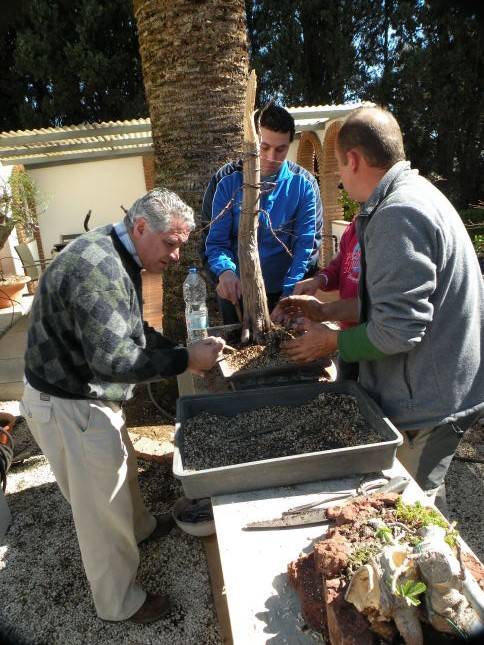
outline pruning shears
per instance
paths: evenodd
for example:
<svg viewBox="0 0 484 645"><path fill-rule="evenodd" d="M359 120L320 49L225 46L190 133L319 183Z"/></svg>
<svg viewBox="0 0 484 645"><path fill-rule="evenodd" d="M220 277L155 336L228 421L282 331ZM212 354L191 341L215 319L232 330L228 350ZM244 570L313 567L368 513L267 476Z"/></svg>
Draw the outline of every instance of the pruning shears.
<svg viewBox="0 0 484 645"><path fill-rule="evenodd" d="M371 481L362 480L358 486L354 489L339 491L332 497L317 500L314 502L291 508L284 512L278 517L271 519L263 520L252 522L243 527L246 530L272 529L287 528L298 526L321 524L327 522L326 512L326 508L318 508L322 504L326 504L332 502L346 502L354 498L361 496L365 496L376 493L383 493L394 492L399 493L403 492L408 485L410 480L402 475L391 479L386 477Z"/></svg>

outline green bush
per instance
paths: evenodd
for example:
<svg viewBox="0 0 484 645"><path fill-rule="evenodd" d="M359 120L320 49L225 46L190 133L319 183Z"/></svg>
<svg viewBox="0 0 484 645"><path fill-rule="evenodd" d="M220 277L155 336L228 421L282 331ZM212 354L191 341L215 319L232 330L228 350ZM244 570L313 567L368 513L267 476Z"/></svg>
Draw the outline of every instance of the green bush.
<svg viewBox="0 0 484 645"><path fill-rule="evenodd" d="M472 241L477 254L480 255L484 255L484 234L476 234L478 235L471 236Z"/></svg>
<svg viewBox="0 0 484 645"><path fill-rule="evenodd" d="M478 255L484 255L484 208L469 208L458 211L465 225L471 238L474 247Z"/></svg>
<svg viewBox="0 0 484 645"><path fill-rule="evenodd" d="M345 189L341 189L341 193L338 199L338 203L343 207L343 217L345 221L351 222L358 211L361 205L356 201L350 198L348 194Z"/></svg>

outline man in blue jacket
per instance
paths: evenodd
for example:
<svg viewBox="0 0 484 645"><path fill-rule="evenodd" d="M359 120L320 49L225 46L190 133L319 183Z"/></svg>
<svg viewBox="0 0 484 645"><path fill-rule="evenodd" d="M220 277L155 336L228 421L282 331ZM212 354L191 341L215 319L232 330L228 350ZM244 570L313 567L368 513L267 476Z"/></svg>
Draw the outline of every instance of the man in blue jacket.
<svg viewBox="0 0 484 645"><path fill-rule="evenodd" d="M261 197L258 236L259 255L270 311L274 308L281 296L291 294L296 283L316 270L322 230L322 206L317 182L314 176L293 162L286 160L290 144L294 137L295 129L293 117L283 108L272 104L263 110L256 112L256 124L259 120L261 179ZM202 251L204 263L215 283L221 311L225 325L238 321L235 305L240 302L241 294L238 260L238 230L242 199L243 182L242 161L224 165L212 178L206 191L202 209L202 223L206 225L212 221Z"/></svg>
<svg viewBox="0 0 484 645"><path fill-rule="evenodd" d="M404 435L404 443L396 455L431 498L439 497L441 508L445 508L444 477L464 431L484 414L484 379L483 346L484 286L476 254L459 215L441 192L411 168L405 156L400 128L392 115L381 108L361 108L348 116L337 136L336 155L341 179L349 195L363 205L356 222L361 248L361 269L358 298L324 305L311 296L293 296L281 302L280 307L290 316L302 315L314 321L305 334L287 345L287 353L295 361L310 361L338 350L345 362L359 361L359 381ZM360 324L344 331L334 331L316 321L359 320Z"/></svg>

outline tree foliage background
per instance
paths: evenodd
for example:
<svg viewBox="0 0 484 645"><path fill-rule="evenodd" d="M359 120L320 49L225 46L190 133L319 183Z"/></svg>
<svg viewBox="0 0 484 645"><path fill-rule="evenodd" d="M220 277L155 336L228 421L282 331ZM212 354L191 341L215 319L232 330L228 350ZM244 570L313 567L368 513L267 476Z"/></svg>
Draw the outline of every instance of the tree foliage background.
<svg viewBox="0 0 484 645"><path fill-rule="evenodd" d="M71 125L89 122L136 118L147 115L135 23L130 0L77 0L18 0L1 4L0 31L0 130L25 129L59 125Z"/></svg>
<svg viewBox="0 0 484 645"><path fill-rule="evenodd" d="M483 10L481 3L443 0L382 0L378 1L356 0L246 0L252 60L261 81L261 101L277 95L288 105L314 105L359 100L369 100L388 107L396 116L404 133L407 156L422 173L434 180L459 208L463 208L482 199L484 102L484 66L482 34Z"/></svg>
<svg viewBox="0 0 484 645"><path fill-rule="evenodd" d="M475 1L417 0L246 0L252 63L259 77L259 101L274 97L287 106L316 105L369 99L392 109L403 129L408 159L426 175L435 181L459 209L482 200L483 155L484 69L482 39L483 5ZM14 3L2 3L2 20L0 24L0 130L22 129L96 121L146 117L148 113L144 96L135 23L130 0L77 0L18 0Z"/></svg>

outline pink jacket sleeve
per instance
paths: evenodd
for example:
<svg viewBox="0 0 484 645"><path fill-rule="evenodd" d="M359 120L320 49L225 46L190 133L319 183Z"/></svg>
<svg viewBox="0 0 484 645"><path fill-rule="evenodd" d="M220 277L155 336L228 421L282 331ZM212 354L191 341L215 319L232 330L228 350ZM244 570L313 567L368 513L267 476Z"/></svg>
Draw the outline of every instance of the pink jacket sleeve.
<svg viewBox="0 0 484 645"><path fill-rule="evenodd" d="M337 254L325 268L320 272L321 280L321 289L324 291L328 291L335 290L339 288L339 281L340 269L342 260L341 249ZM326 284L323 283L325 279Z"/></svg>
<svg viewBox="0 0 484 645"><path fill-rule="evenodd" d="M329 291L339 289L341 276L342 266L343 261L349 251L352 251L352 243L355 232L355 219L350 223L346 228L341 238L340 243L339 251L337 254L325 268L320 272L320 276L322 276L322 284L324 278L326 279L326 285L322 285L321 288L324 291Z"/></svg>

